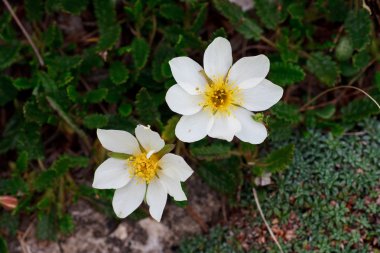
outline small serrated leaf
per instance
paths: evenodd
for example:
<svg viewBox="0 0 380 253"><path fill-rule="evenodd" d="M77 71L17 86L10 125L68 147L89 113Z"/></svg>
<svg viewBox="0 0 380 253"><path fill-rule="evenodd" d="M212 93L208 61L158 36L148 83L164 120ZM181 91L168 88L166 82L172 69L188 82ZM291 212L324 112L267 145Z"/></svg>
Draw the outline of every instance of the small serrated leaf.
<svg viewBox="0 0 380 253"><path fill-rule="evenodd" d="M190 150L191 154L199 159L209 160L218 159L222 159L229 158L231 155L231 144L226 142L215 142L217 143L212 143L208 145L204 145L203 143L195 143L190 145Z"/></svg>
<svg viewBox="0 0 380 253"><path fill-rule="evenodd" d="M275 150L270 153L263 159L262 164L263 165L257 165L252 169L254 173L258 176L262 173L255 173L256 172L260 172L267 171L265 172L275 173L283 171L285 169L292 163L294 154L294 146L293 144L289 144L279 149Z"/></svg>
<svg viewBox="0 0 380 253"><path fill-rule="evenodd" d="M84 117L83 122L84 126L90 129L102 128L108 124L108 118L106 115L98 114L89 114Z"/></svg>
<svg viewBox="0 0 380 253"><path fill-rule="evenodd" d="M288 63L278 62L274 62L276 63L271 64L271 67L268 79L277 84L283 87L285 87L289 85L294 84L301 81L305 78L305 74L303 70L300 66L294 64Z"/></svg>
<svg viewBox="0 0 380 253"><path fill-rule="evenodd" d="M345 21L344 25L350 39L354 48L359 50L363 49L367 45L368 45L370 41L371 25L371 19L368 12L362 8L358 10L352 10L348 15Z"/></svg>
<svg viewBox="0 0 380 253"><path fill-rule="evenodd" d="M175 128L180 118L178 115L176 115L171 118L170 118L164 127L162 134L162 138L167 142L169 143L174 142L176 137L175 136Z"/></svg>
<svg viewBox="0 0 380 253"><path fill-rule="evenodd" d="M149 55L150 49L149 44L142 38L135 38L132 43L132 55L136 68L140 69L144 67L147 61Z"/></svg>
<svg viewBox="0 0 380 253"><path fill-rule="evenodd" d="M160 128L162 127L162 123L160 119L160 114L158 110L157 106L151 95L149 93L146 88L142 88L138 93L136 97L135 105L137 113L139 114L141 121L145 124L155 125L156 126Z"/></svg>
<svg viewBox="0 0 380 253"><path fill-rule="evenodd" d="M279 102L273 107L272 108L272 113L278 118L285 121L295 124L300 122L302 118L300 112L299 113L299 108L295 105L283 103L284 102Z"/></svg>
<svg viewBox="0 0 380 253"><path fill-rule="evenodd" d="M118 61L115 61L111 64L109 72L110 74L110 78L114 84L119 85L126 82L129 76L129 74L128 70L124 64L122 62Z"/></svg>
<svg viewBox="0 0 380 253"><path fill-rule="evenodd" d="M307 65L308 69L323 83L330 87L335 85L334 84L338 81L339 73L337 65L335 61L328 55L326 55L320 52L316 52L318 53L313 53L309 59L308 58Z"/></svg>

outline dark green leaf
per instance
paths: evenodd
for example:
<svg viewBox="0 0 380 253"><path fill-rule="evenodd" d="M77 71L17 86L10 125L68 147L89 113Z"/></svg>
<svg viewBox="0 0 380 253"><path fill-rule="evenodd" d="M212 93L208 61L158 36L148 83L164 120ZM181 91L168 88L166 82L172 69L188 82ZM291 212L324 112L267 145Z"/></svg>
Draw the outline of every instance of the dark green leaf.
<svg viewBox="0 0 380 253"><path fill-rule="evenodd" d="M121 106L120 104L118 111L121 116L128 117L132 112L132 105L130 104L122 104Z"/></svg>
<svg viewBox="0 0 380 253"><path fill-rule="evenodd" d="M272 106L272 113L278 118L285 121L295 124L300 122L302 118L298 107L294 105L288 104L282 102L278 102L273 108Z"/></svg>
<svg viewBox="0 0 380 253"><path fill-rule="evenodd" d="M180 117L176 115L172 117L168 120L168 121L164 127L162 134L162 138L167 142L171 143L175 141L175 128L180 118Z"/></svg>
<svg viewBox="0 0 380 253"><path fill-rule="evenodd" d="M8 248L7 243L4 238L3 239L0 235L0 252L3 253L8 253Z"/></svg>
<svg viewBox="0 0 380 253"><path fill-rule="evenodd" d="M140 116L142 123L147 124L153 125L157 126L161 128L162 124L160 118L160 114L159 112L156 104L149 93L145 88L142 88L138 93L136 97L136 104L135 104L137 112Z"/></svg>
<svg viewBox="0 0 380 253"><path fill-rule="evenodd" d="M98 114L89 114L84 117L83 123L87 128L92 129L101 128L107 125L108 121L108 117L106 115Z"/></svg>
<svg viewBox="0 0 380 253"><path fill-rule="evenodd" d="M28 18L31 21L39 21L42 19L43 13L43 1L41 0L25 0L24 3L25 10Z"/></svg>
<svg viewBox="0 0 380 253"><path fill-rule="evenodd" d="M180 22L182 21L184 15L184 11L183 10L180 6L175 3L167 3L160 5L159 14L167 19Z"/></svg>
<svg viewBox="0 0 380 253"><path fill-rule="evenodd" d="M338 61L345 61L352 57L353 49L351 41L348 37L345 36L340 39L339 42L336 47L335 52L335 57L336 57Z"/></svg>
<svg viewBox="0 0 380 253"><path fill-rule="evenodd" d="M336 64L329 55L326 55L322 53L318 52L319 53L313 53L307 62L307 66L310 71L323 83L330 87L334 85L337 81L339 76L339 73L338 68Z"/></svg>
<svg viewBox="0 0 380 253"><path fill-rule="evenodd" d="M207 145L203 143L195 143L190 145L190 150L191 154L199 159L211 160L216 159L222 159L229 158L231 155L231 150L232 146L230 143L226 142L216 142L218 143L214 143Z"/></svg>
<svg viewBox="0 0 380 253"><path fill-rule="evenodd" d="M36 233L37 238L41 240L56 240L57 237L56 232L55 216L53 212L47 213L42 213L42 212L38 214L38 218L37 222Z"/></svg>
<svg viewBox="0 0 380 253"><path fill-rule="evenodd" d="M305 76L305 74L303 70L300 66L293 64L289 63L277 62L276 63L272 63L271 66L270 70L269 77L268 79L272 81L274 83L279 85L283 87L300 82L300 81L304 80Z"/></svg>
<svg viewBox="0 0 380 253"><path fill-rule="evenodd" d="M140 69L144 67L147 61L149 54L150 50L149 45L143 38L135 38L132 43L132 56L136 67Z"/></svg>
<svg viewBox="0 0 380 253"><path fill-rule="evenodd" d="M113 83L117 85L119 85L126 82L129 76L129 74L128 70L125 65L121 62L120 61L116 61L112 63L110 69L110 77Z"/></svg>
<svg viewBox="0 0 380 253"><path fill-rule="evenodd" d="M352 10L345 21L344 25L350 39L354 48L359 50L364 48L365 46L369 44L370 40L369 38L371 30L371 20L369 14L366 10L362 9L358 9L360 10Z"/></svg>
<svg viewBox="0 0 380 253"><path fill-rule="evenodd" d="M258 165L253 168L254 172L262 172L264 171L272 173L282 172L285 169L292 163L294 154L294 146L293 144L289 144L279 149L275 150L270 153L260 162L258 163L263 163L262 165ZM262 175L259 173L260 174L255 173L258 177Z"/></svg>
<svg viewBox="0 0 380 253"><path fill-rule="evenodd" d="M17 93L17 91L12 84L12 80L6 77L1 77L0 75L0 106L4 106L7 103L11 101L16 97Z"/></svg>
<svg viewBox="0 0 380 253"><path fill-rule="evenodd" d="M88 0L61 0L62 5L64 10L71 13L78 15L79 14L86 9L88 2Z"/></svg>

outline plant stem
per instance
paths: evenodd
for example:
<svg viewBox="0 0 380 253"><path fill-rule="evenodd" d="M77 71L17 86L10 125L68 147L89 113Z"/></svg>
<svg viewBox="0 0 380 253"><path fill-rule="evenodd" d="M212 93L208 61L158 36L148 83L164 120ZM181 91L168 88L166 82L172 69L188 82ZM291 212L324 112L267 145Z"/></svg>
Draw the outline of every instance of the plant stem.
<svg viewBox="0 0 380 253"><path fill-rule="evenodd" d="M21 30L24 35L31 46L38 60L40 65L42 66L46 65L44 63L44 61L39 52L37 48L32 40L30 36L21 22L13 10L11 6L7 0L3 0L4 3L6 7Z"/></svg>
<svg viewBox="0 0 380 253"><path fill-rule="evenodd" d="M272 238L279 249L281 253L284 253L281 246L278 241L276 237L270 227L267 221L266 220L261 208L257 195L255 188L252 188L253 192L253 194L257 207L262 219L264 222Z"/></svg>

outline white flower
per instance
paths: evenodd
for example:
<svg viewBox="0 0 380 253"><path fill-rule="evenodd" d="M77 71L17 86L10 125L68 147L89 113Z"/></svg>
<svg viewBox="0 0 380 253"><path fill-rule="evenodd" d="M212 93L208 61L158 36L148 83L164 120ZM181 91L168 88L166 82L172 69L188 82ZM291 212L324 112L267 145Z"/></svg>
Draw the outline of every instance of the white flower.
<svg viewBox="0 0 380 253"><path fill-rule="evenodd" d="M261 55L242 58L232 65L232 50L229 41L219 37L209 45L204 54L204 69L196 62L188 57L176 57L169 62L173 76L177 83L169 89L166 95L166 101L171 110L183 115L177 125L175 131L177 138L185 142L195 142L207 136L231 141L235 135L240 140L254 144L262 143L268 135L264 125L251 119L253 115L252 111L262 111L266 110L278 102L283 94L283 89L265 78L269 71L270 64L269 60L265 55Z"/></svg>
<svg viewBox="0 0 380 253"><path fill-rule="evenodd" d="M158 152L164 148L165 144L159 134L144 126L138 125L135 130L136 138L128 132L117 130L106 130L98 129L97 132L98 137L103 147L112 152L130 155L127 159L109 158L100 165L95 172L93 187L99 189L116 189L112 202L114 211L118 217L124 218L130 214L141 205L144 199L149 206L149 211L151 215L155 220L160 221L167 199L167 193L177 201L183 201L187 199L180 184L189 178L193 171L182 157L169 153L160 157Z"/></svg>

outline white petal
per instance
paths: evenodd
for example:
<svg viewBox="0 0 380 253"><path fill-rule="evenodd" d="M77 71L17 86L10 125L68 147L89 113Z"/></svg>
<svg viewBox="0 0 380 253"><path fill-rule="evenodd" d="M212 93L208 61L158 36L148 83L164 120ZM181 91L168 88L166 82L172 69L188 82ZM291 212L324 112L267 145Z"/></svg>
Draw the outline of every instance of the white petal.
<svg viewBox="0 0 380 253"><path fill-rule="evenodd" d="M191 95L188 93L177 84L170 87L166 94L165 98L168 105L170 109L174 112L184 115L192 115L198 112L202 109L202 105L201 104L203 100L203 96L201 95Z"/></svg>
<svg viewBox="0 0 380 253"><path fill-rule="evenodd" d="M253 144L259 144L263 142L267 136L267 131L264 125L261 123L254 121L252 117L254 113L252 113L247 110L243 108L239 107L234 112L234 113L236 117L240 122L242 127L240 131L236 133L236 135L240 140Z"/></svg>
<svg viewBox="0 0 380 253"><path fill-rule="evenodd" d="M146 127L142 125L138 125L135 130L135 133L138 140L141 145L145 150L147 152L151 154L152 154L159 151L164 147L165 143L164 141L157 132L153 131L148 127Z"/></svg>
<svg viewBox="0 0 380 253"><path fill-rule="evenodd" d="M228 77L228 81L232 84L239 86L239 88L244 89L252 88L260 83L267 75L269 71L270 65L269 59L264 55L257 55L259 56L244 57L237 61L231 68Z"/></svg>
<svg viewBox="0 0 380 253"><path fill-rule="evenodd" d="M168 153L163 156L158 163L158 167L162 168L162 173L176 180L182 181L183 182L185 181L192 175L193 171L191 168L182 157L171 153Z"/></svg>
<svg viewBox="0 0 380 253"><path fill-rule="evenodd" d="M141 153L138 142L137 141L135 137L129 133L125 131L117 130L109 130L97 129L97 135L99 140L104 148L110 151L119 153L130 154L137 154Z"/></svg>
<svg viewBox="0 0 380 253"><path fill-rule="evenodd" d="M218 78L226 76L232 64L232 50L230 42L226 38L218 37L209 45L205 51L204 55L204 59L203 61L205 72L210 79L214 80Z"/></svg>
<svg viewBox="0 0 380 253"><path fill-rule="evenodd" d="M146 189L146 184L138 182L132 179L127 185L122 188L116 190L113 199L112 203L114 211L119 218L124 218L130 214L139 207L143 200L145 195Z"/></svg>
<svg viewBox="0 0 380 253"><path fill-rule="evenodd" d="M170 68L173 76L177 83L188 93L193 95L200 94L200 92L204 91L207 81L202 73L204 69L196 62L188 57L176 57L169 61Z"/></svg>
<svg viewBox="0 0 380 253"><path fill-rule="evenodd" d="M217 112L214 116L214 121L213 125L208 134L210 137L215 138L222 139L230 142L233 138L236 133L241 130L241 125L240 123L232 113L230 115Z"/></svg>
<svg viewBox="0 0 380 253"><path fill-rule="evenodd" d="M206 137L207 134L211 127L213 122L213 118L211 113L202 109L201 111L193 115L182 116L176 126L175 133L178 139L184 142L194 142Z"/></svg>
<svg viewBox="0 0 380 253"><path fill-rule="evenodd" d="M126 185L130 180L130 175L128 171L127 165L124 160L112 158L110 158L105 161L97 168L95 172L94 179L92 187L99 189L117 189L122 187Z"/></svg>
<svg viewBox="0 0 380 253"><path fill-rule="evenodd" d="M179 180L176 180L168 176L161 172L159 175L159 179L160 181L166 189L169 195L173 197L176 201L183 201L187 200L186 196L182 189L181 184Z"/></svg>
<svg viewBox="0 0 380 253"><path fill-rule="evenodd" d="M148 186L146 198L147 203L149 206L149 211L151 215L156 221L160 222L164 208L166 204L167 198L167 193L166 189L161 183L159 180L153 180Z"/></svg>
<svg viewBox="0 0 380 253"><path fill-rule="evenodd" d="M265 78L261 83L254 87L249 89L242 90L242 106L251 111L261 111L265 110L269 108L278 102L281 98L283 94L283 89L279 86L274 84Z"/></svg>

